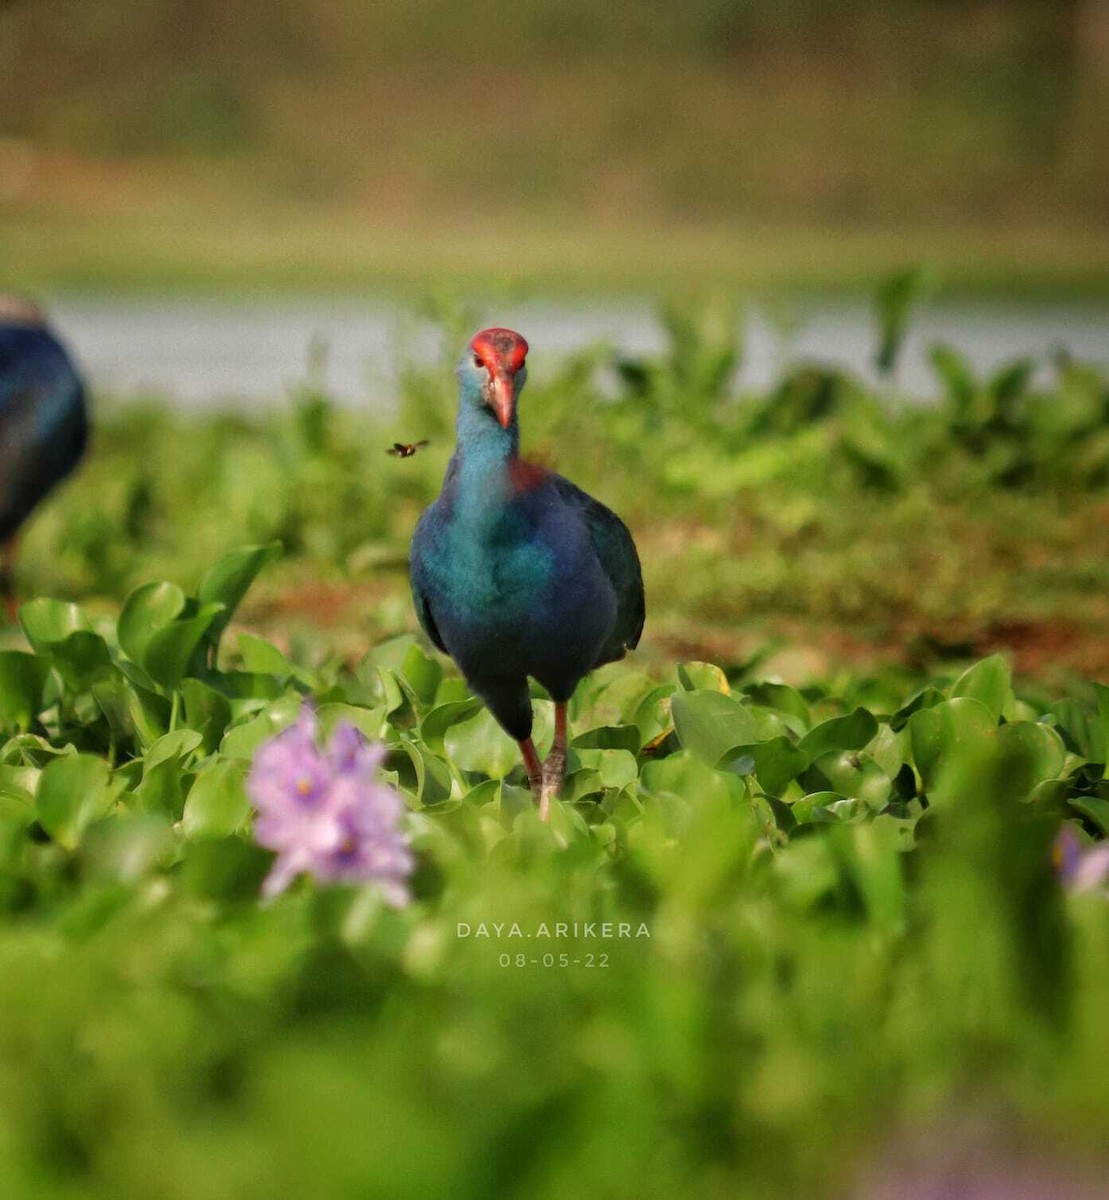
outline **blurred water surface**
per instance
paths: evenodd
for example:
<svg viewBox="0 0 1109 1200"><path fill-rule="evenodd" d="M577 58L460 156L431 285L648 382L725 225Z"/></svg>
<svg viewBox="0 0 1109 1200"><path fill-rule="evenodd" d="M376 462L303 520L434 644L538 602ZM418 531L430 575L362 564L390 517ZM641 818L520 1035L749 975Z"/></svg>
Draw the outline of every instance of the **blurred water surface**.
<svg viewBox="0 0 1109 1200"><path fill-rule="evenodd" d="M310 297L230 304L192 299L113 299L63 297L50 303L53 317L98 392L125 399L153 394L188 408L235 406L259 408L275 405L306 378L313 344L327 348L322 377L329 391L343 404L388 407L396 393L399 366L407 359L432 357L443 351L441 329L384 300L352 301ZM937 392L927 355L929 346L942 340L956 346L982 372L1023 355L1046 360L1054 349L1065 347L1076 357L1109 365L1109 307L999 305L932 305L915 317L900 362L896 383L903 392L924 398ZM871 379L876 335L872 311L865 303L800 303L785 317L770 318L756 306L748 308L742 331L745 349L739 387L761 389L769 385L789 361L806 360L837 364ZM603 341L631 354L662 352L667 340L654 308L639 301L602 302L521 302L481 313L480 324L503 324L519 329L531 342L533 363L539 370L548 355L569 352Z"/></svg>

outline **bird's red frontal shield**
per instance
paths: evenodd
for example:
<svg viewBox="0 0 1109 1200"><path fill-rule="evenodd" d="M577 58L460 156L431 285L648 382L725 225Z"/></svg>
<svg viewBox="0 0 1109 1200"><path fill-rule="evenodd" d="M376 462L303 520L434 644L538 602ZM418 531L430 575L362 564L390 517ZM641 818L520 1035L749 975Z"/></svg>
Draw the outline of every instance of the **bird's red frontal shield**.
<svg viewBox="0 0 1109 1200"><path fill-rule="evenodd" d="M522 336L510 329L496 327L481 331L472 338L471 348L475 356L489 372L488 390L486 398L502 427L507 429L512 421L515 403L515 376L524 364L529 345Z"/></svg>

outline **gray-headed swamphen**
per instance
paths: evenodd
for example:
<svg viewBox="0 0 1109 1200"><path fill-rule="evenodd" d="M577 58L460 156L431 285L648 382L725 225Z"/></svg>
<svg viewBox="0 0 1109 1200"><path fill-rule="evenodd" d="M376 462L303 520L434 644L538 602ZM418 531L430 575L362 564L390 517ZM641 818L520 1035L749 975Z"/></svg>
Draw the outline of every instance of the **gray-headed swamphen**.
<svg viewBox="0 0 1109 1200"><path fill-rule="evenodd" d="M13 573L17 535L24 522L41 500L77 466L87 444L88 428L84 387L65 350L51 333L38 306L19 297L0 295L0 591L9 617L14 621L16 608Z"/></svg>
<svg viewBox="0 0 1109 1200"><path fill-rule="evenodd" d="M457 369L460 386L456 450L450 461L439 498L421 515L411 546L411 587L419 622L434 644L453 658L473 691L483 699L500 725L517 741L544 821L566 773L567 704L580 680L592 669L619 659L638 644L646 614L639 557L628 529L613 512L561 476L520 458L517 404L526 376L527 341L512 330L492 327L474 336ZM545 763L541 763L533 742L529 676L541 682L555 702L555 739Z"/></svg>

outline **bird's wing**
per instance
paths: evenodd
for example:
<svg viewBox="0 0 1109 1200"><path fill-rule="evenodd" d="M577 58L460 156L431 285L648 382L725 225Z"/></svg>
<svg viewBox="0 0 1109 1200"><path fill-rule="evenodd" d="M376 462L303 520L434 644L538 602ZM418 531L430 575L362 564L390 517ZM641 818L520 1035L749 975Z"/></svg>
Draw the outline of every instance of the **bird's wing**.
<svg viewBox="0 0 1109 1200"><path fill-rule="evenodd" d="M553 473L550 478L562 500L580 513L586 524L597 557L612 585L617 598L617 613L611 636L603 649L597 665L616 660L638 645L645 620L645 598L640 562L632 536L624 523L614 512L561 476Z"/></svg>
<svg viewBox="0 0 1109 1200"><path fill-rule="evenodd" d="M448 653L435 623L427 596L413 578L412 589L415 610L421 626L434 645L442 652Z"/></svg>
<svg viewBox="0 0 1109 1200"><path fill-rule="evenodd" d="M22 488L29 462L33 456L27 453L35 438L37 418L37 406L41 397L38 389L28 388L4 397L0 396L0 517Z"/></svg>
<svg viewBox="0 0 1109 1200"><path fill-rule="evenodd" d="M446 648L433 617L425 578L424 563L425 541L427 534L426 521L429 510L425 511L413 535L410 556L410 580L414 606L420 625L432 642L440 651L447 653Z"/></svg>

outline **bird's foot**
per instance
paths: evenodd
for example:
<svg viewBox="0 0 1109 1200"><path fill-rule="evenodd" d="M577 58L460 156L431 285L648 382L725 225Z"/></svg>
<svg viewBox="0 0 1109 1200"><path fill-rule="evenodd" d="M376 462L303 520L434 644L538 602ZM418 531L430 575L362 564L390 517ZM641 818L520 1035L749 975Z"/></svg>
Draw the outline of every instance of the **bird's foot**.
<svg viewBox="0 0 1109 1200"><path fill-rule="evenodd" d="M548 822L550 815L551 800L556 797L562 785L565 776L566 760L566 748L555 745L552 749L543 765L542 787L539 799L539 816L541 821Z"/></svg>

